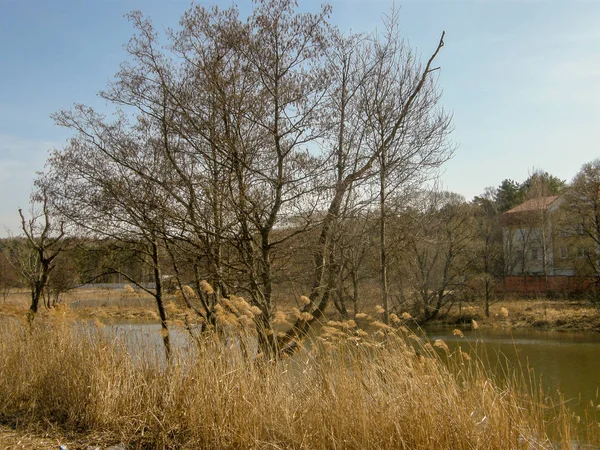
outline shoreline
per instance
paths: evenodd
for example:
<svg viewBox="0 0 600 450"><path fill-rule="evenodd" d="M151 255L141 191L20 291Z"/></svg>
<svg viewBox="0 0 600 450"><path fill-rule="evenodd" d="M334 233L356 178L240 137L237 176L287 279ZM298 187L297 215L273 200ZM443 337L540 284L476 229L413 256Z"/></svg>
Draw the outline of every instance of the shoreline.
<svg viewBox="0 0 600 450"><path fill-rule="evenodd" d="M428 328L449 327L466 328L470 329L474 320L477 328L527 329L547 331L576 332L600 332L600 305L596 306L588 301L576 300L522 299L500 300L490 307L490 317L486 319L481 306L470 306L462 308L462 315L454 311L424 325Z"/></svg>
<svg viewBox="0 0 600 450"><path fill-rule="evenodd" d="M518 298L498 300L490 305L490 317L485 317L483 306L481 302L464 303L460 306L455 304L449 311L442 311L437 319L424 323L416 321L417 326L431 329L452 327L461 329L482 328L525 329L571 332L600 332L600 303L596 304L583 300L533 299ZM84 292L83 295L70 295L61 303L52 309L40 308L38 314L42 317L51 316L79 320L97 320L104 322L127 321L145 323L154 323L159 321L159 317L151 302L151 296L120 296L114 292L103 298L96 292ZM24 318L29 306L24 295L19 294L17 298L11 301L0 302L0 316L7 317ZM165 305L170 322L180 322L187 317L193 324L196 320L183 305L178 304L176 298L168 298ZM381 320L374 305L364 305L363 311L370 315L374 320ZM331 305L326 314L326 320L344 320ZM280 302L278 309L286 311L297 305L291 302ZM393 312L400 314L404 312L397 306Z"/></svg>

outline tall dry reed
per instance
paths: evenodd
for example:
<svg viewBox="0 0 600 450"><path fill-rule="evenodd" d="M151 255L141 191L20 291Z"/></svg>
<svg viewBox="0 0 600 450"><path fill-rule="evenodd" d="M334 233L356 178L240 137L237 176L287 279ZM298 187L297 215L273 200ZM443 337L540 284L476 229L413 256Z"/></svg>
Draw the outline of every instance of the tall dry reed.
<svg viewBox="0 0 600 450"><path fill-rule="evenodd" d="M35 323L31 333L17 321L0 321L0 422L22 426L57 427L66 433L88 433L127 443L134 448L193 448L230 449L244 448L449 449L494 449L547 448L556 443L568 449L577 435L567 410L550 417L539 394L527 390L517 376L499 385L485 369L461 350L452 353L440 344L436 348L400 330L384 330L375 338L351 332L352 324L331 323L314 345L289 358L274 363L248 355L253 342L239 345L247 337L208 335L192 350L176 351L169 365L160 360L160 352L141 360L130 355L125 346L95 327L84 327L62 321L46 320Z"/></svg>

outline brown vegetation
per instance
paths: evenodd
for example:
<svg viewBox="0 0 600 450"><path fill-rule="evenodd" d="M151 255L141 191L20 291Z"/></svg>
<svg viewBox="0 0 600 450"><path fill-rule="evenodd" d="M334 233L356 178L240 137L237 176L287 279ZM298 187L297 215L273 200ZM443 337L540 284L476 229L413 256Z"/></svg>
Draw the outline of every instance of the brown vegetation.
<svg viewBox="0 0 600 450"><path fill-rule="evenodd" d="M192 350L174 350L171 363L165 365L162 352L148 353L143 360L131 356L123 345L95 327L84 330L57 316L37 321L31 333L16 321L0 321L0 422L18 434L67 436L79 445L92 439L107 445L122 441L134 448L394 448L429 449L433 448L478 449L535 448L557 442L570 449L580 430L565 409L554 409L547 399L526 387L531 382L518 373L499 383L463 349L450 353L442 341L431 346L401 327L397 329L381 324L373 337L358 329L353 321L327 323L313 345L298 352L294 357L271 363L259 355L249 356L254 337L239 334L225 341L210 333ZM11 442L4 429L0 434L0 442ZM599 436L588 435L585 439L600 442Z"/></svg>
<svg viewBox="0 0 600 450"><path fill-rule="evenodd" d="M562 331L600 331L600 312L597 305L584 300L507 298L497 301L490 306L490 317L486 318L485 311L485 303L473 302L454 303L451 308L443 310L440 319L428 323L428 326L469 325L475 319L480 327L505 328L532 328ZM89 319L152 322L159 321L151 296L143 292L128 293L121 289L77 289L63 295L62 304L58 306L62 314L74 319ZM0 315L18 317L25 313L28 307L28 292L22 290L12 292L0 306ZM362 286L366 296L361 301L363 314L358 313L360 317L369 315L375 318L383 319L375 286ZM275 291L277 307L274 318L295 307L301 308L305 304L302 297L279 294L289 291L279 287ZM188 311L182 301L180 295L174 294L166 297L166 308L169 321L182 321ZM332 309L326 315L326 319L337 320L343 318L338 311ZM392 311L391 315L396 317L406 313L398 304ZM43 309L39 312L43 316L52 315L52 310ZM274 325L279 324L275 318ZM297 301L289 300L297 297ZM421 323L410 321L416 325Z"/></svg>
<svg viewBox="0 0 600 450"><path fill-rule="evenodd" d="M510 298L496 302L490 308L490 317L486 318L484 312L484 306L477 303L466 303L459 309L457 305L436 322L430 325L470 324L474 318L481 327L522 328L531 328L560 331L600 331L600 311L597 304L582 300L549 299L543 298L534 299Z"/></svg>

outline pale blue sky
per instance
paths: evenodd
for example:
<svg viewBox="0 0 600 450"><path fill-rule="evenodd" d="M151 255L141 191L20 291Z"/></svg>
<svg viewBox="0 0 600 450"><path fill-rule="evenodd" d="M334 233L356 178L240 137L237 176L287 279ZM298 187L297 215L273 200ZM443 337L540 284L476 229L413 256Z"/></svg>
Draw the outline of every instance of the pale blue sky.
<svg viewBox="0 0 600 450"><path fill-rule="evenodd" d="M453 140L459 146L454 159L447 164L441 180L445 188L470 198L481 193L486 186L497 186L506 177L522 182L533 168L540 168L569 181L584 163L599 157L600 125L600 1L591 1L413 0L395 3L401 7L401 23L405 38L426 57L435 46L442 31L446 29L446 42L438 61L442 68L439 74L444 106L455 114ZM137 8L150 17L158 28L176 27L179 16L192 2L184 0L0 0L0 237L6 227L17 232L18 207L26 208L36 170L42 170L48 149L62 146L70 134L54 125L49 114L82 102L101 109L106 105L96 95L116 72L126 56L122 48L131 35L132 29L123 14ZM332 21L344 30L369 31L381 24L380 17L390 9L393 0L334 0ZM302 9L316 10L321 1L299 0ZM232 1L198 1L198 3L229 5ZM239 1L242 11L249 9L250 2Z"/></svg>

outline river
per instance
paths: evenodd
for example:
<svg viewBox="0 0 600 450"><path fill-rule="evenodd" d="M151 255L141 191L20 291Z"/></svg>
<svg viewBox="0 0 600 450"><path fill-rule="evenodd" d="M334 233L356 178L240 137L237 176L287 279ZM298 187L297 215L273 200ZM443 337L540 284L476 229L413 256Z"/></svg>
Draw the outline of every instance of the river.
<svg viewBox="0 0 600 450"><path fill-rule="evenodd" d="M586 409L600 420L600 413L595 407L599 403L600 377L600 334L592 332L555 332L551 331L487 329L464 331L464 337L454 336L451 329L443 330L426 330L429 340L442 339L452 348L460 345L464 351L476 353L486 361L493 372L505 371L507 360L511 366L520 365L521 369L533 371L535 380L540 380L545 391L553 395L558 391L562 392L569 407L579 414L583 414ZM148 351L162 353L162 342L159 324L137 323L111 323L106 329L124 338L130 347L137 350L144 348ZM189 337L184 330L176 328L171 333L174 346L181 349L190 345ZM594 407L589 407L592 401Z"/></svg>
<svg viewBox="0 0 600 450"><path fill-rule="evenodd" d="M600 400L599 394L600 386L600 334L592 332L558 332L554 331L485 329L464 331L464 337L454 336L451 329L445 330L428 330L428 336L431 340L442 339L452 348L460 345L464 350L468 348L482 357L494 372L502 371L506 366L503 362L507 360L513 367L519 365L525 370L532 370L534 378L541 381L544 392L554 395L558 391L562 392L568 407L578 415L585 414L586 410L595 420L600 420L600 412L596 408Z"/></svg>
<svg viewBox="0 0 600 450"><path fill-rule="evenodd" d="M430 340L443 339L449 346L451 350L459 346L465 351L479 355L501 379L506 370L507 362L513 367L519 366L525 371L530 370L535 380L540 380L544 391L555 397L558 390L561 392L569 408L579 415L588 414L600 421L600 412L596 408L600 400L600 334L592 332L561 332L530 330L483 329L467 331L463 331L464 337L455 336L451 328L442 329L425 330ZM140 349L144 349L143 353L149 351L162 356L163 350L159 324L122 322L108 324L105 330L123 338L129 347L139 354ZM188 334L182 329L175 327L171 333L172 342L177 349L192 348Z"/></svg>

